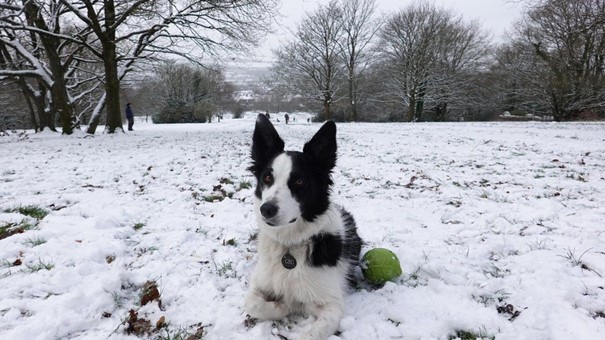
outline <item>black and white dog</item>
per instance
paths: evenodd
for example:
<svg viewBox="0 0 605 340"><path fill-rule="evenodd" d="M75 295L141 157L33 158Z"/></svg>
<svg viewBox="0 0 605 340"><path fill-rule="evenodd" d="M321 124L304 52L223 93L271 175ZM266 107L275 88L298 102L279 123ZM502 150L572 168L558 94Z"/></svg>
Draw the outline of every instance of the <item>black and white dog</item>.
<svg viewBox="0 0 605 340"><path fill-rule="evenodd" d="M348 287L355 284L355 267L358 263L362 241L357 233L354 219L350 214L330 201L331 172L336 162L336 124L331 121L326 122L314 136L304 145L303 152L284 151L284 143L266 115L258 115L253 137L251 170L257 179L255 194L255 210L259 227L257 263L251 281L250 290L245 302L245 309L250 317L265 320L279 320L292 313L309 313L317 319L300 339L325 339L336 331L343 314L343 295Z"/></svg>

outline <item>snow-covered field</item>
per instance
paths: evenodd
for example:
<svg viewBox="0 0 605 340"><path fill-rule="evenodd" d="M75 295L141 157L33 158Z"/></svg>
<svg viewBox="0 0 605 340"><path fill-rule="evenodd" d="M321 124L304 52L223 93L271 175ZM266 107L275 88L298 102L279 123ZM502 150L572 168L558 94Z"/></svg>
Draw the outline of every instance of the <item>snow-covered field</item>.
<svg viewBox="0 0 605 340"><path fill-rule="evenodd" d="M378 288L364 284L345 298L346 314L334 339L446 339L475 336L500 339L605 339L605 123L445 123L441 124L338 124L339 160L335 174L334 200L353 212L365 243L363 252L375 247L386 247L397 253L405 273L395 282ZM156 125L136 123L134 133L69 137L46 133L0 138L0 229L0 308L0 339L114 339L143 337L173 339L295 339L313 320L298 315L278 322L245 323L243 301L255 259L256 233L252 208L253 178L247 170L254 117L199 125ZM286 141L286 148L299 150L320 126L301 119L287 126L282 121L275 126Z"/></svg>

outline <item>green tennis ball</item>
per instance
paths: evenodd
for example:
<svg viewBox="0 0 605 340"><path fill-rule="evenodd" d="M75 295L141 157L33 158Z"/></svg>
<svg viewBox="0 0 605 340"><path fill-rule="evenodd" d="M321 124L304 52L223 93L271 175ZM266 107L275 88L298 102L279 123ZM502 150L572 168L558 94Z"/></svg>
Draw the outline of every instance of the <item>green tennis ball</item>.
<svg viewBox="0 0 605 340"><path fill-rule="evenodd" d="M385 282L394 280L402 274L400 263L396 255L390 250L383 248L374 248L365 253L360 262L360 266L362 270L363 275L368 282L375 284L384 284Z"/></svg>

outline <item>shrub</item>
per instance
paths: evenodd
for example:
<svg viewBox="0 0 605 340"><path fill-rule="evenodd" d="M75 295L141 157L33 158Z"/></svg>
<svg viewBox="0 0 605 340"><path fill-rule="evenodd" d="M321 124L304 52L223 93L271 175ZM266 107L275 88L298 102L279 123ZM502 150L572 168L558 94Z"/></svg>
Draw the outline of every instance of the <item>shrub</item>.
<svg viewBox="0 0 605 340"><path fill-rule="evenodd" d="M177 99L169 99L157 115L152 116L152 121L157 124L176 123L201 123L210 122L214 109L213 105L204 101L193 104Z"/></svg>

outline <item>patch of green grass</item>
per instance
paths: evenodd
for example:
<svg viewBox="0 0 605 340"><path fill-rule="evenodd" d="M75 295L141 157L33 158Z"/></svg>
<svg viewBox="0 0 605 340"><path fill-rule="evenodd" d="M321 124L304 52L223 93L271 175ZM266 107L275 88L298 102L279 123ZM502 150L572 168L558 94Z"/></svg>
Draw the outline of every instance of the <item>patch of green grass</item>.
<svg viewBox="0 0 605 340"><path fill-rule="evenodd" d="M249 233L248 243L249 242L251 242L257 240L259 231L257 230L254 231Z"/></svg>
<svg viewBox="0 0 605 340"><path fill-rule="evenodd" d="M503 270L498 267L495 264L491 263L486 266L483 267L483 273L486 278L489 278L488 275L494 278L501 278L503 277L510 272L508 269Z"/></svg>
<svg viewBox="0 0 605 340"><path fill-rule="evenodd" d="M225 197L221 195L207 195L209 196L204 196L203 198L205 202L212 203L217 201L221 202L220 201L224 200Z"/></svg>
<svg viewBox="0 0 605 340"><path fill-rule="evenodd" d="M120 309L123 308L124 304L124 297L117 291L111 291L105 290L106 292L112 296L112 301L113 299L114 306L116 309Z"/></svg>
<svg viewBox="0 0 605 340"><path fill-rule="evenodd" d="M6 209L3 211L6 213L19 213L26 216L29 216L37 220L40 220L47 216L49 212L46 210L40 207L33 205L30 205L26 206L22 206L14 208Z"/></svg>
<svg viewBox="0 0 605 340"><path fill-rule="evenodd" d="M473 294L473 299L479 303L480 303L487 307L489 305L493 305L497 303L500 303L506 300L510 295L511 294L503 290L497 290L496 292L483 294L477 296Z"/></svg>
<svg viewBox="0 0 605 340"><path fill-rule="evenodd" d="M143 247L138 249L137 252L137 256L139 256L139 257L148 253L151 254L154 252L159 250L159 248L155 246L150 246L152 247Z"/></svg>
<svg viewBox="0 0 605 340"><path fill-rule="evenodd" d="M228 240L223 240L223 245L233 246L237 246L238 244L237 240L234 238L232 238Z"/></svg>
<svg viewBox="0 0 605 340"><path fill-rule="evenodd" d="M595 271L593 269L588 267L582 260L585 254L592 250L592 248L586 249L583 253L578 256L577 255L575 249L568 248L567 251L566 255L559 255L562 257L568 260L575 266L579 266L583 269L587 269L593 271ZM601 276L600 273L599 276Z"/></svg>
<svg viewBox="0 0 605 340"><path fill-rule="evenodd" d="M235 278L237 277L237 273L235 269L233 267L233 263L230 261L226 262L223 262L220 266L216 263L214 263L215 267L215 269L218 275L221 276L228 278Z"/></svg>
<svg viewBox="0 0 605 340"><path fill-rule="evenodd" d="M252 186L251 182L247 181L243 181L239 183L238 190L239 191L252 188Z"/></svg>
<svg viewBox="0 0 605 340"><path fill-rule="evenodd" d="M184 329L180 328L176 329L172 329L164 328L161 333L157 335L157 339L160 340L183 340L187 339L191 335Z"/></svg>
<svg viewBox="0 0 605 340"><path fill-rule="evenodd" d="M547 240L545 239L541 239L543 240L537 240L533 242L528 243L528 245L531 251L549 249L547 246Z"/></svg>
<svg viewBox="0 0 605 340"><path fill-rule="evenodd" d="M28 245L32 247L34 247L38 246L47 242L47 240L43 238L35 236L36 237L28 237L23 243L24 245Z"/></svg>
<svg viewBox="0 0 605 340"><path fill-rule="evenodd" d="M456 330L456 331L455 335L451 335L448 340L467 340L488 339L492 340L495 339L495 336L492 336L487 333L487 331L484 326L477 331L479 332L464 330Z"/></svg>
<svg viewBox="0 0 605 340"><path fill-rule="evenodd" d="M562 255L560 256L570 261L574 266L578 266L582 264L582 258L586 253L592 249L593 248L590 248L585 251L579 256L576 255L576 253L575 249L568 248L567 251L566 255Z"/></svg>
<svg viewBox="0 0 605 340"><path fill-rule="evenodd" d="M48 211L40 207L34 206L27 206L19 208L19 212L24 215L32 217L38 220L40 220L44 218L48 215Z"/></svg>
<svg viewBox="0 0 605 340"><path fill-rule="evenodd" d="M135 230L139 230L146 226L146 224L144 223L138 222L140 223L136 223L133 225L133 229Z"/></svg>
<svg viewBox="0 0 605 340"><path fill-rule="evenodd" d="M198 340L203 339L204 333L204 326L198 326L194 334L187 330L187 328L183 327L174 328L169 325L167 327L163 327L160 332L156 335L156 339L161 340Z"/></svg>
<svg viewBox="0 0 605 340"><path fill-rule="evenodd" d="M51 262L46 262L40 259L39 259L37 263L34 263L26 264L26 271L32 273L37 272L44 269L45 270L50 270L54 268L56 266Z"/></svg>

